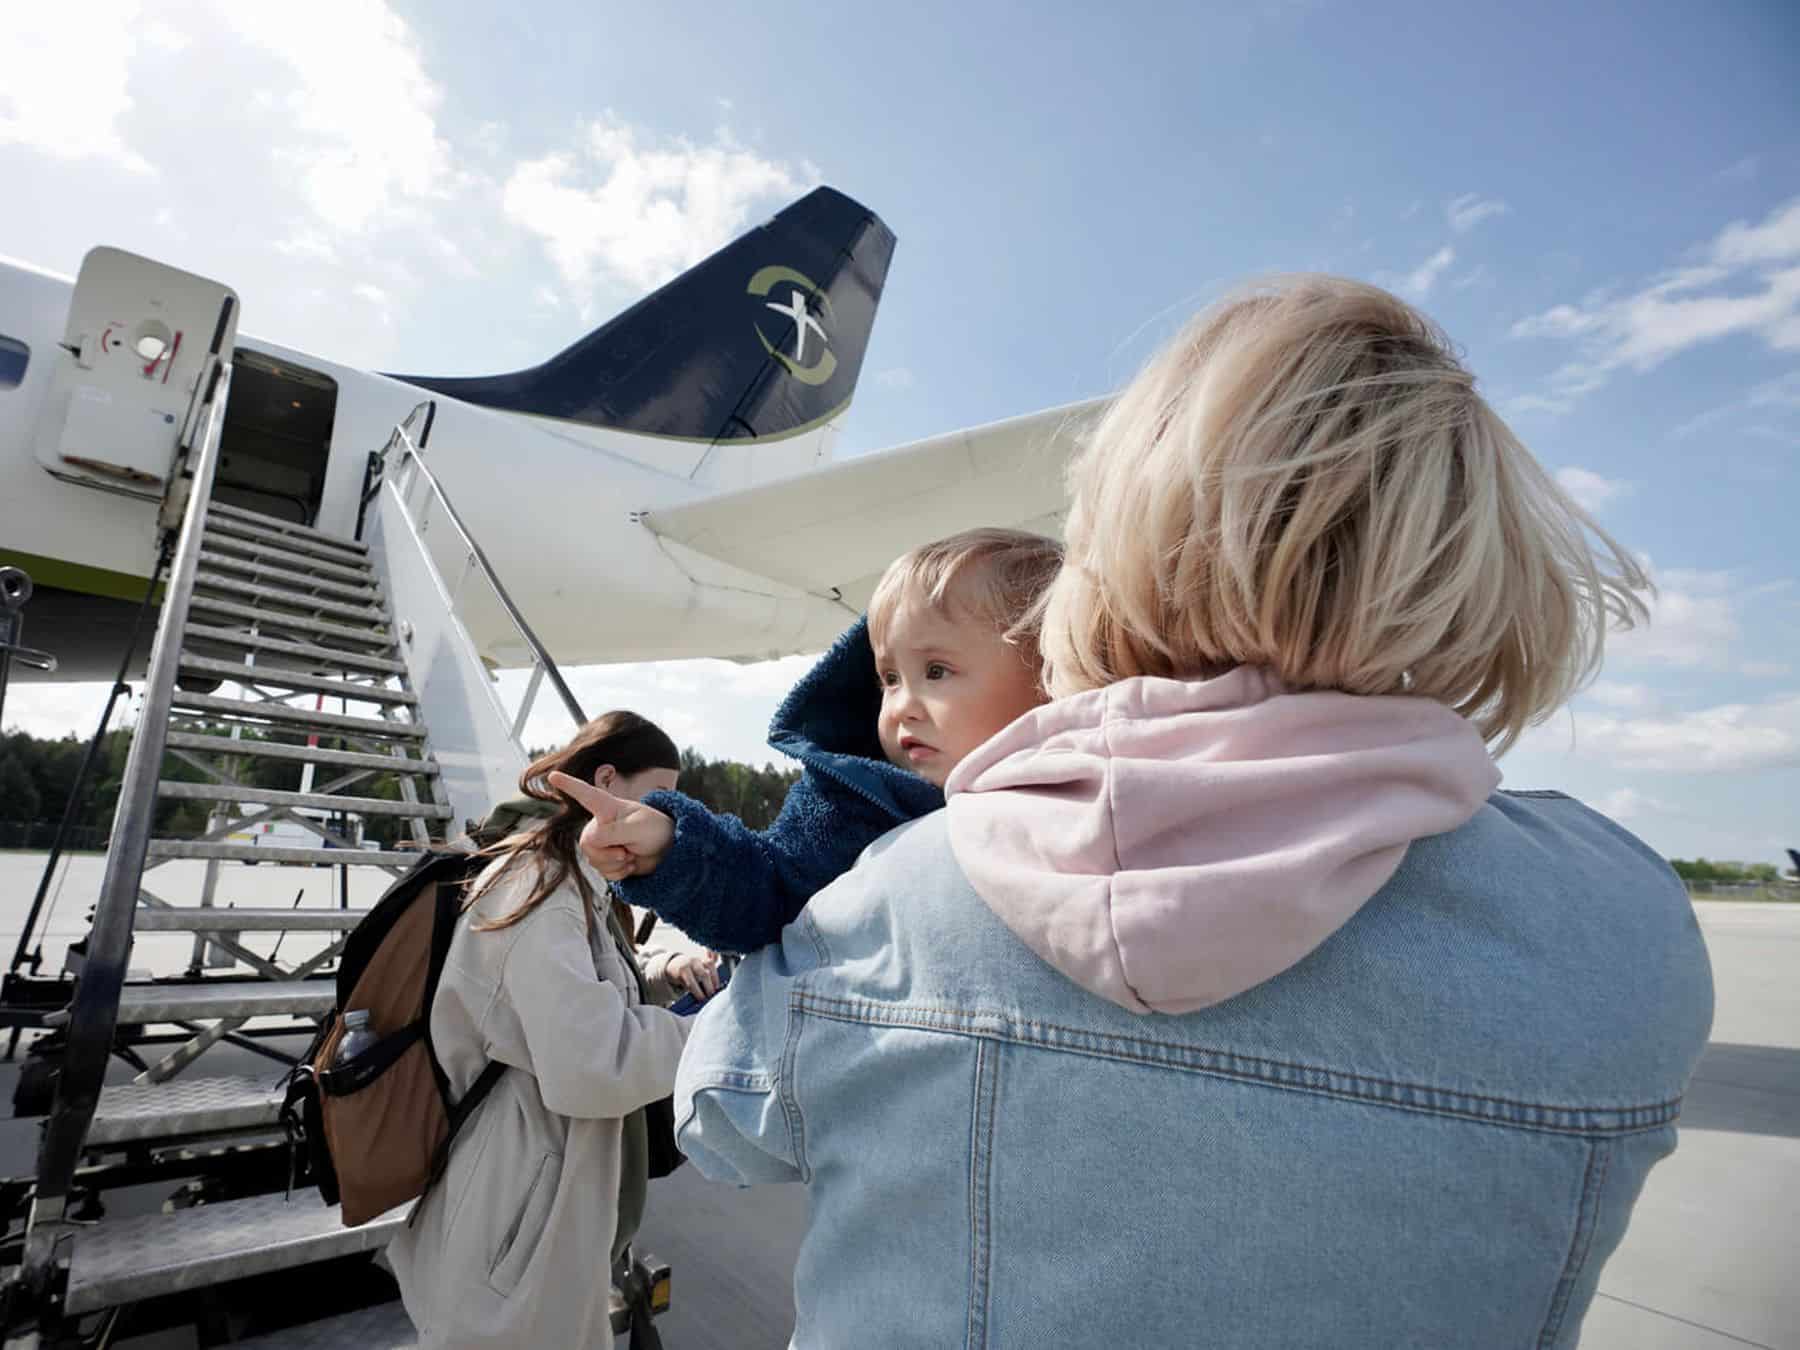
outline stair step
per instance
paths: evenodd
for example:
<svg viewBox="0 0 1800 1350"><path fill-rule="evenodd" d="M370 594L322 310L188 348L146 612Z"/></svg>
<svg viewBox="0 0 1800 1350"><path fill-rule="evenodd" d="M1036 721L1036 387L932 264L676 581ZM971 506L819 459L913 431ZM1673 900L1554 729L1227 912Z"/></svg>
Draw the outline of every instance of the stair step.
<svg viewBox="0 0 1800 1350"><path fill-rule="evenodd" d="M359 735L419 739L425 735L425 728L421 724L321 712L279 703L221 698L188 692L177 688L173 701L177 707L208 713L221 718L240 720L261 720L326 731L337 731Z"/></svg>
<svg viewBox="0 0 1800 1350"><path fill-rule="evenodd" d="M159 1083L127 1083L103 1088L84 1143L89 1147L275 1126L283 1093L272 1084L273 1074L260 1078L239 1076L214 1078L182 1077Z"/></svg>
<svg viewBox="0 0 1800 1350"><path fill-rule="evenodd" d="M369 548L366 544L311 527L288 522L257 512L214 501L208 507L208 523L223 521L253 527L278 536L331 547L356 554L366 554Z"/></svg>
<svg viewBox="0 0 1800 1350"><path fill-rule="evenodd" d="M419 859L418 851L382 851L371 849L315 848L226 844L173 839L152 839L148 845L148 856L152 858L198 859L286 863L315 863L336 866L380 866L392 868L411 868Z"/></svg>
<svg viewBox="0 0 1800 1350"><path fill-rule="evenodd" d="M419 1343L418 1335L399 1300L395 1300L351 1312L233 1342L238 1350L415 1350Z"/></svg>
<svg viewBox="0 0 1800 1350"><path fill-rule="evenodd" d="M372 564L365 559L353 561L323 558L311 553L273 545L262 541L242 539L208 528L203 540L204 554L229 555L286 571L311 575L359 586L375 585Z"/></svg>
<svg viewBox="0 0 1800 1350"><path fill-rule="evenodd" d="M182 1022L226 1018L289 1015L325 1016L335 1004L335 982L328 980L280 981L234 980L192 984L179 983L127 985L122 988L117 1013L118 1023ZM64 1026L70 1018L67 1006L44 1015L45 1026Z"/></svg>
<svg viewBox="0 0 1800 1350"><path fill-rule="evenodd" d="M426 819L448 819L454 814L450 806L334 794L310 793L214 783L200 783L165 780L158 785L158 798L227 802L246 806L256 804L348 812L368 816L393 816Z"/></svg>
<svg viewBox="0 0 1800 1350"><path fill-rule="evenodd" d="M344 1228L339 1209L323 1205L315 1190L296 1190L290 1199L280 1193L200 1206L180 1211L104 1221L75 1235L69 1269L65 1310L72 1315L379 1248L404 1224L407 1210L402 1206L358 1228Z"/></svg>
<svg viewBox="0 0 1800 1350"><path fill-rule="evenodd" d="M379 589L373 584L353 585L330 579L273 567L251 560L203 549L198 564L214 573L246 577L256 583L293 591L308 600L319 597L371 604L379 603Z"/></svg>
<svg viewBox="0 0 1800 1350"><path fill-rule="evenodd" d="M284 908L252 907L185 906L167 908L140 906L134 914L133 932L161 932L344 931L354 927L372 911L359 908L349 909L314 907Z"/></svg>
<svg viewBox="0 0 1800 1350"><path fill-rule="evenodd" d="M280 631L308 633L343 641L356 642L389 654L395 650L395 638L393 633L370 627L351 627L331 623L327 621L262 609L221 597L211 597L196 593L190 601L190 610L224 615L258 625L262 629L274 628Z"/></svg>
<svg viewBox="0 0 1800 1350"><path fill-rule="evenodd" d="M329 542L289 535L237 520L219 517L214 509L205 523L203 537L210 541L230 539L240 542L251 542L267 547L274 551L352 567L368 562L366 547L359 545L354 549L340 541Z"/></svg>
<svg viewBox="0 0 1800 1350"><path fill-rule="evenodd" d="M200 571L195 574L195 585L251 598L266 604L277 604L305 610L309 613L356 620L374 624L385 624L388 618L383 610L348 604L333 600L308 596L292 591L259 585L214 572Z"/></svg>
<svg viewBox="0 0 1800 1350"><path fill-rule="evenodd" d="M191 654L183 650L179 659L180 669L203 675L215 675L238 683L327 694L334 697L399 706L417 705L417 696L409 691L391 689L285 670L277 666L249 666L240 662L224 661Z"/></svg>
<svg viewBox="0 0 1800 1350"><path fill-rule="evenodd" d="M403 674L406 670L404 663L397 660L299 642L283 640L190 622L183 633L186 640L210 642L246 651L264 652L303 658L320 666L347 671L353 670L380 673Z"/></svg>
<svg viewBox="0 0 1800 1350"><path fill-rule="evenodd" d="M390 757L380 754L292 745L277 742L233 740L229 738L171 730L166 739L167 747L255 759L282 760L348 767L373 769L393 773L436 775L438 768L434 762L415 758Z"/></svg>

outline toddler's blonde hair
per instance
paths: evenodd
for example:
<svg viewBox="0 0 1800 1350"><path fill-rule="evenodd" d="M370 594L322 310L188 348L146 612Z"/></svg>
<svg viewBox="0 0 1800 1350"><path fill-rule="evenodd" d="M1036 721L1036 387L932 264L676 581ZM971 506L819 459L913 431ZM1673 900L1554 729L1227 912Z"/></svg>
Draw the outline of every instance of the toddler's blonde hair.
<svg viewBox="0 0 1800 1350"><path fill-rule="evenodd" d="M1071 466L1067 563L1045 597L1041 636L1048 692L1057 697L1140 674L1200 678L1243 663L1264 666L1295 688L1429 696L1469 718L1500 754L1598 672L1608 618L1624 629L1646 618L1647 574L1549 476L1480 395L1443 332L1411 306L1377 287L1327 276L1297 276L1244 293L1199 316L1117 399Z"/></svg>
<svg viewBox="0 0 1800 1350"><path fill-rule="evenodd" d="M957 617L972 617L992 625L1035 671L1040 662L1037 627L1041 598L1062 564L1063 546L1054 539L1020 530L986 527L960 533L911 550L890 565L877 585L867 608L871 641L880 648L895 610L906 598Z"/></svg>

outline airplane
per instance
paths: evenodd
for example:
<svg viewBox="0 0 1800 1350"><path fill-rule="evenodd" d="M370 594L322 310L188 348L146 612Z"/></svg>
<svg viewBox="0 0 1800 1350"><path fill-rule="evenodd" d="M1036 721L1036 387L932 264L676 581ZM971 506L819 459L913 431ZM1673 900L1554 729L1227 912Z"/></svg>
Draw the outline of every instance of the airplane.
<svg viewBox="0 0 1800 1350"><path fill-rule="evenodd" d="M821 186L537 367L471 378L377 373L234 332L233 372L215 500L348 536L356 530L370 456L422 400L432 399L427 462L548 650L561 665L708 656L752 660L823 648L857 614L884 566L909 547L977 524L1059 529L1063 465L1100 401L1075 404L837 462L831 452L849 409L895 246L895 235L867 207ZM205 338L129 308L135 282L161 265L106 248L90 253L77 280L0 259L0 564L23 568L36 584L28 612L30 644L56 657L55 673L19 669L19 679L111 679L153 570L158 510L190 381ZM523 664L512 627L472 619L473 638L491 666ZM138 407L128 418L94 385L110 366Z"/></svg>

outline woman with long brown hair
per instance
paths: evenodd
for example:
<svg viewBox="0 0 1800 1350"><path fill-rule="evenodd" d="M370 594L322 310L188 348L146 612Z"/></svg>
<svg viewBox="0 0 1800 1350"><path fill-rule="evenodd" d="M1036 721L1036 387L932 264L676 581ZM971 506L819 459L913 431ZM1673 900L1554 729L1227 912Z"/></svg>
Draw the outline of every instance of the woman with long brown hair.
<svg viewBox="0 0 1800 1350"><path fill-rule="evenodd" d="M430 1034L455 1096L464 1094L490 1060L510 1066L460 1136L446 1175L388 1251L422 1347L531 1346L611 1346L608 1270L638 1227L646 1194L648 1143L643 1107L669 1094L689 1022L654 1004L669 1000L672 974L691 988L702 982L701 961L659 954L640 972L606 886L581 860L576 843L588 813L548 784L551 771L564 772L631 799L676 784L680 755L666 733L633 712L611 712L589 722L569 744L532 762L519 781L524 794L556 809L548 817L485 847L491 860L471 887L464 923L453 938L432 1009Z"/></svg>

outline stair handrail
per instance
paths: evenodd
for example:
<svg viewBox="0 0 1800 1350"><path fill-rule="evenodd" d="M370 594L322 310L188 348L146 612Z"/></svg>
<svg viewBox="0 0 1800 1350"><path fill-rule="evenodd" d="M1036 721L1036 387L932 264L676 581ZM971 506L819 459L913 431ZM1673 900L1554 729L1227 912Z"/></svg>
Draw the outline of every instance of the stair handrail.
<svg viewBox="0 0 1800 1350"><path fill-rule="evenodd" d="M68 1013L66 1046L52 1110L44 1126L20 1280L38 1300L48 1291L72 1181L110 1059L144 867L153 822L184 631L196 582L205 520L218 464L232 369L229 359L214 356L190 427L201 428L197 455L186 445L178 448L170 492L179 491L179 476L191 479L148 668L143 706L129 748L86 953Z"/></svg>
<svg viewBox="0 0 1800 1350"><path fill-rule="evenodd" d="M414 442L407 428L423 411L428 435L435 411L434 400L417 406L404 421L396 425L378 458L382 477L391 470L397 498L415 527L422 529L430 508L430 500L415 513L409 502L414 485L423 482L456 532L466 551L465 575L450 592L453 610L458 600L470 566L481 574L534 661L525 694L510 731L514 740L520 741L541 684L547 679L577 728L587 724L587 716L549 653L511 597L485 553L454 506L437 477L426 464L421 446Z"/></svg>

